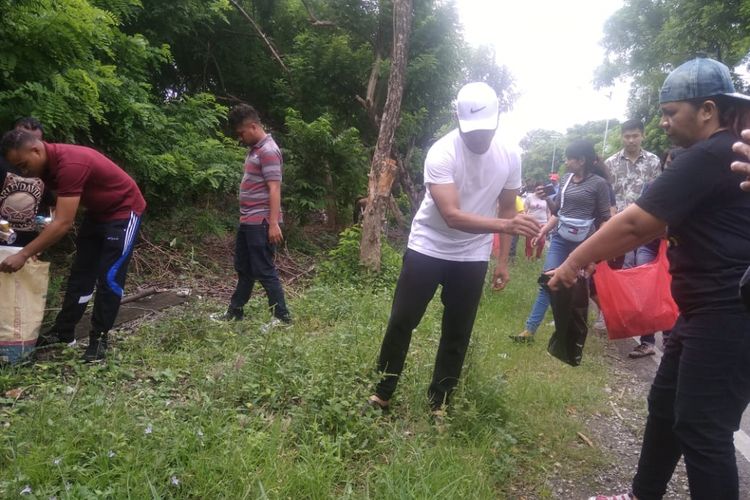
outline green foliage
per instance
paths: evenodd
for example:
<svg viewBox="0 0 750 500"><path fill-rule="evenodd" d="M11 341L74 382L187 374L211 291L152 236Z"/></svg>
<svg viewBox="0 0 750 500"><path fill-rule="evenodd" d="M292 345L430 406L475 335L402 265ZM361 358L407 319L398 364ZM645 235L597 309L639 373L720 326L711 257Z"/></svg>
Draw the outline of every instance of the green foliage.
<svg viewBox="0 0 750 500"><path fill-rule="evenodd" d="M270 55L268 47L242 15L226 0L68 0L0 0L0 128L7 127L19 116L34 115L44 123L48 139L91 145L107 154L137 179L152 209L163 211L179 199L186 203L235 191L243 153L221 132L227 103L248 102L255 106L284 149L286 158L284 204L303 222L322 209L339 224L348 220L352 202L365 192L368 161L377 136L377 118L385 102L392 40L392 1L317 0L309 3L315 16L329 24L316 26L300 0L242 0L241 4L280 53L288 72ZM462 37L455 1L415 0L405 94L394 154L402 158L415 181L421 181L423 155L441 131L454 125L451 104L460 85L469 78L487 81L495 87L507 109L515 97L512 77L488 48L470 49ZM365 95L375 56L381 59L370 113L357 100Z"/></svg>
<svg viewBox="0 0 750 500"><path fill-rule="evenodd" d="M317 285L290 301L296 322L291 328L260 331L269 316L263 296L248 303L245 322L218 325L207 317L224 305L199 299L140 324L114 341L108 364L94 366L77 363L78 350L60 351L55 359L28 366L0 367L0 498L16 498L28 484L32 498L342 498L517 498L520 492L532 498L549 498L548 478L556 463L572 464L579 474L604 467L601 451L580 445L576 432L590 433L583 428L589 413L606 411L609 359L605 357L604 341L593 336L587 340L584 363L573 370L547 355L544 347L552 329L541 327L536 345L516 345L507 338L520 329L536 290L537 264L520 262L512 271L512 281L502 294L488 292L482 299L461 379L443 432L430 424L425 394L439 339L442 311L437 295L415 331L390 418L359 414L376 378L374 367L392 299L391 290L369 290L355 284ZM26 391L18 400L3 395L6 390L21 387Z"/></svg>
<svg viewBox="0 0 750 500"><path fill-rule="evenodd" d="M141 184L144 193L151 202L167 205L173 204L176 198L190 203L209 193L225 193L237 189L241 177L244 153L233 141L217 131L220 123L226 112L226 108L217 105L212 95L201 94L194 96L187 96L166 102L158 112L152 113L153 107L142 108L143 114L126 118L141 121L142 127L132 127L121 132L131 134L132 140L119 144L115 152L117 157L123 158ZM119 128L113 127L107 131L113 134L119 133Z"/></svg>
<svg viewBox="0 0 750 500"><path fill-rule="evenodd" d="M628 0L605 24L603 44L607 52L606 59L596 74L599 85L609 85L617 78L630 76L634 78L629 105L630 116L643 118L648 122L657 113L658 90L667 74L673 68L691 58L702 55L718 59L732 68L742 63L746 58L750 49L750 0ZM739 78L735 78L740 89L744 88Z"/></svg>
<svg viewBox="0 0 750 500"><path fill-rule="evenodd" d="M564 161L564 150L566 143L565 137L558 132L540 129L530 131L519 143L523 151L522 161L524 180L532 184L540 182L547 182L548 176L552 171L557 172Z"/></svg>
<svg viewBox="0 0 750 500"><path fill-rule="evenodd" d="M368 289L390 288L397 279L400 271L401 263L401 256L386 240L382 241L381 256L381 272L376 274L369 271L361 265L359 257L361 236L361 226L352 226L341 233L338 245L328 253L328 258L320 264L318 276L322 283L333 285L349 284Z"/></svg>
<svg viewBox="0 0 750 500"><path fill-rule="evenodd" d="M613 154L621 148L620 126L618 120L609 120L606 147L604 147L604 133L608 123L604 120L599 120L576 125L568 129L564 135L554 131L540 129L532 130L521 140L520 145L523 150L522 162L524 173L524 178L532 183L545 182L551 171L559 172L564 169L565 157L565 149L571 141L583 139L592 142L598 155L603 159Z"/></svg>
<svg viewBox="0 0 750 500"><path fill-rule="evenodd" d="M366 189L368 166L368 154L359 137L359 132L353 127L343 130L335 130L332 116L326 113L310 123L303 121L298 111L288 109L286 119L288 133L283 144L285 151L286 178L284 191L286 203L291 214L304 223L313 212L327 209L329 217L338 218L339 213L351 213L353 203Z"/></svg>
<svg viewBox="0 0 750 500"><path fill-rule="evenodd" d="M4 6L0 26L0 70L4 77L0 82L0 124L8 125L19 116L34 115L43 122L50 140L92 143L111 156L136 177L152 206L174 206L175 197L189 202L199 196L226 190L237 184L242 154L218 129L227 108L217 105L213 96L202 94L165 100L153 93L149 78L152 72L170 62L170 50L164 45L154 47L140 34L126 35L120 28L121 20L135 16L140 10L140 1L129 0L89 2L85 0L59 2L42 0L18 2Z"/></svg>

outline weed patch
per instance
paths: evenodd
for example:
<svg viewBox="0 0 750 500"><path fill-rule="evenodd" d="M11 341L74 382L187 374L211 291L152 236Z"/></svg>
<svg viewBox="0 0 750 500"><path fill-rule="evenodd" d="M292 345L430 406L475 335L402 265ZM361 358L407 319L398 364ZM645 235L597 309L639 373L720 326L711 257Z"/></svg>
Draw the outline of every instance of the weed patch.
<svg viewBox="0 0 750 500"><path fill-rule="evenodd" d="M516 345L507 337L521 329L535 292L534 280L538 270L533 264L519 263L505 292L487 292L483 298L465 368L443 433L429 421L426 394L438 341L442 309L435 299L415 334L390 417L359 413L376 379L374 368L392 297L392 289L320 280L293 302L295 325L261 332L267 317L261 300L251 301L244 321L222 325L207 320L219 304L197 300L137 329L133 334L116 339L110 362L102 366L81 366L74 350L64 351L55 361L0 369L0 392L19 387L25 388L21 398L0 398L0 497L15 497L28 486L36 497L291 498L510 498L551 495L544 486L555 462L570 461L582 468L598 466L596 452L577 443L583 415L601 406L607 376L599 339L590 339L582 367L570 368L548 356L543 347L552 329L544 326L535 345Z"/></svg>

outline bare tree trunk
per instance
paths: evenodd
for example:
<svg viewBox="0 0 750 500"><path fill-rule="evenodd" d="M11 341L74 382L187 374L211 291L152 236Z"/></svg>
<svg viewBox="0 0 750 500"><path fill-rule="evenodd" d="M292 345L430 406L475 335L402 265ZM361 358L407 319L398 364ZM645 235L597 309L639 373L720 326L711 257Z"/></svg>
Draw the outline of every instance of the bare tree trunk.
<svg viewBox="0 0 750 500"><path fill-rule="evenodd" d="M391 188L398 170L395 161L390 158L395 132L400 116L400 110L404 87L412 16L412 0L394 0L393 17L394 26L393 41L393 53L386 101L380 124L379 136L370 169L368 188L368 201L364 216L360 252L360 262L370 270L379 272L381 264L381 236L383 228L383 219L391 197Z"/></svg>
<svg viewBox="0 0 750 500"><path fill-rule="evenodd" d="M327 217L328 226L332 228L338 228L339 224L338 208L336 203L336 199L334 191L334 183L329 166L326 163L325 168L325 182L326 188L325 203L326 207L325 209Z"/></svg>
<svg viewBox="0 0 750 500"><path fill-rule="evenodd" d="M380 71L386 49L384 30L384 22L381 18L381 14L378 14L378 26L373 46L374 60L372 65L365 96L364 98L358 95L354 97L364 108L371 122L375 127L379 127L379 118L377 115L377 108L376 97L378 85L380 78Z"/></svg>
<svg viewBox="0 0 750 500"><path fill-rule="evenodd" d="M399 179L401 187L408 196L410 204L410 212L412 217L415 215L421 202L420 194L419 193L408 170L408 166L410 163L414 148L414 143L412 142L406 155L402 158L397 155L397 163L399 171Z"/></svg>

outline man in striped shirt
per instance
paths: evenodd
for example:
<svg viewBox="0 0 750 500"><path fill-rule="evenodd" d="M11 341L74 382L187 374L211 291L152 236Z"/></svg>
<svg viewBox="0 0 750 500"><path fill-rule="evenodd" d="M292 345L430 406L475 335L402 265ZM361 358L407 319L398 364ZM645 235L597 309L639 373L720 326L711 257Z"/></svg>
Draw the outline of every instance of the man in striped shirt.
<svg viewBox="0 0 750 500"><path fill-rule="evenodd" d="M280 226L282 219L281 206L282 154L274 139L265 132L257 112L252 106L241 104L234 107L229 114L229 125L242 143L248 147L244 168L244 172L239 191L240 211L240 222L236 240L234 264L238 275L238 282L227 311L220 315L212 315L213 319L222 321L241 320L244 315L243 308L250 298L255 281L259 281L267 293L269 307L274 318L272 324L288 324L292 321L286 305L284 294L274 261L275 247L284 239Z"/></svg>

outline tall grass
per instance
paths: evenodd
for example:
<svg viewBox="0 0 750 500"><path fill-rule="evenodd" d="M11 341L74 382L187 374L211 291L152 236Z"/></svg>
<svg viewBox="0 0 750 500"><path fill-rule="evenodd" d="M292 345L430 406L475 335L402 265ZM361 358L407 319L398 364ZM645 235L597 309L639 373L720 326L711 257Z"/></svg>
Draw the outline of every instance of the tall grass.
<svg viewBox="0 0 750 500"><path fill-rule="evenodd" d="M431 425L425 396L439 337L441 307L436 297L415 334L390 417L359 414L376 376L373 369L390 307L391 292L343 285L315 285L290 305L296 320L292 328L260 331L267 319L263 301L256 297L246 309L246 321L221 325L208 320L208 313L222 309L220 304L196 301L119 338L106 366L87 366L77 363L78 352L66 351L55 361L0 369L0 388L26 387L26 398L0 398L0 498L16 498L28 485L34 498L88 498L507 498L551 496L544 483L555 462L574 461L582 467L596 467L598 456L577 444L576 432L581 430L581 416L597 409L605 398L606 373L599 339L590 339L582 367L570 368L547 355L544 346L552 327L544 326L535 345L516 345L507 337L521 330L535 293L537 265L518 262L507 290L500 293L485 292L464 370L445 431Z"/></svg>

